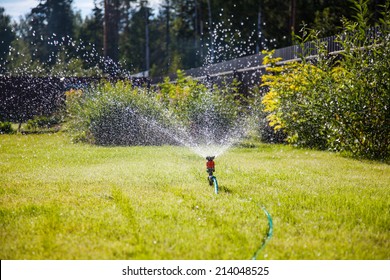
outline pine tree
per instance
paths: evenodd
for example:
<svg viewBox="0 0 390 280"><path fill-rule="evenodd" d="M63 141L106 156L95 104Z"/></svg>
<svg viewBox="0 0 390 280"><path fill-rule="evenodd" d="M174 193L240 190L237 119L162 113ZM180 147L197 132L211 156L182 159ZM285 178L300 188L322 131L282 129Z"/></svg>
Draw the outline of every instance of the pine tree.
<svg viewBox="0 0 390 280"><path fill-rule="evenodd" d="M0 39L1 37L0 44L0 74L4 72L6 68L5 68L8 63L6 59L7 56L9 51L9 48L12 42L15 38L15 33L11 25L11 20L10 16L6 15L5 12L4 8L0 7Z"/></svg>

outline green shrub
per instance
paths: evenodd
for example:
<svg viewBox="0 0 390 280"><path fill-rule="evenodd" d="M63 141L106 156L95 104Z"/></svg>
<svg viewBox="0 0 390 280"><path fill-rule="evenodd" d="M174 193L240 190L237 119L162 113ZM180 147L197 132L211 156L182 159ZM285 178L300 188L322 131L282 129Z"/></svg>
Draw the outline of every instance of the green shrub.
<svg viewBox="0 0 390 280"><path fill-rule="evenodd" d="M374 29L367 29L366 2L355 2L355 8L359 13L356 18L358 22L344 21L344 31L339 35L339 40L345 50L341 55L341 59L337 61L327 53L324 45L318 39L318 34L313 31L305 33L309 35L301 39L302 44L309 40L314 40L317 44L318 57L315 65L305 60L303 55L301 63L293 63L282 66L276 65L277 59L272 58L272 53L268 53L263 63L271 65L267 68L268 74L263 77L263 87L270 89L262 100L269 123L277 131L282 130L286 133L288 142L302 146L345 152L358 157L385 159L390 156L390 128L389 124L390 116L390 63L387 59L390 55L390 28L389 11L390 1L387 1L381 24Z"/></svg>
<svg viewBox="0 0 390 280"><path fill-rule="evenodd" d="M130 83L120 81L113 84L105 81L96 87L90 88L84 91L79 90L75 91L70 91L66 93L66 100L69 119L69 128L75 141L85 141L101 145L157 145L170 143L174 141L168 135L171 120L169 116L162 106L157 103L153 95L149 94L147 90L133 87Z"/></svg>
<svg viewBox="0 0 390 280"><path fill-rule="evenodd" d="M165 104L169 110L173 112L187 129L191 137L198 143L206 143L211 141L215 143L221 143L227 140L226 138L244 128L244 123L249 114L248 110L250 101L242 96L238 91L238 83L234 81L231 85L225 84L219 87L214 85L211 89L189 77L184 76L183 72L178 71L178 77L175 83L171 83L168 78L160 87L158 96L159 100Z"/></svg>
<svg viewBox="0 0 390 280"><path fill-rule="evenodd" d="M177 83L171 83L167 80L159 86L159 90L155 91L134 87L128 82L118 82L114 84L107 82L103 83L96 87L85 90L71 90L66 93L66 100L69 119L69 128L74 141L85 141L101 145L152 145L188 143L197 144L211 144L226 143L228 137L236 137L245 127L243 121L247 115L248 101L241 97L235 87L214 87L210 89L188 77L186 77L179 70Z"/></svg>
<svg viewBox="0 0 390 280"><path fill-rule="evenodd" d="M58 114L54 114L50 116L37 116L32 119L28 120L26 126L27 130L36 132L37 131L42 130L46 130L59 125L63 122L63 118L61 114L59 112Z"/></svg>
<svg viewBox="0 0 390 280"><path fill-rule="evenodd" d="M331 123L332 132L329 141L329 146L336 150L345 151L351 154L368 158L384 159L390 157L390 60L390 1L387 1L380 24L374 28L367 26L368 19L367 2L355 2L354 8L359 12L356 17L356 22L345 20L344 25L344 32L339 37L339 41L346 51L342 55L340 65L344 71L341 72L337 89L332 97L333 104L332 109L335 115Z"/></svg>
<svg viewBox="0 0 390 280"><path fill-rule="evenodd" d="M12 124L9 122L0 122L0 134L10 134L15 133L14 129L12 128Z"/></svg>

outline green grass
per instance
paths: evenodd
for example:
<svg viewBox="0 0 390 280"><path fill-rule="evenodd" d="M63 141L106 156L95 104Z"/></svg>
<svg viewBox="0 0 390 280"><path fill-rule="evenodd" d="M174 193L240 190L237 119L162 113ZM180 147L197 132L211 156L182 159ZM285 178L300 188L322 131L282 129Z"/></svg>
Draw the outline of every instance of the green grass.
<svg viewBox="0 0 390 280"><path fill-rule="evenodd" d="M216 175L221 188L219 196L214 194L206 179L205 160L193 154L185 147L100 147L72 143L64 133L31 135L0 135L0 239L0 259L250 259L260 245L268 226L266 217L259 206L263 204L273 217L274 235L259 256L260 259L390 259L390 166L386 164L345 158L333 153L297 149L287 146L258 144L251 148L236 147L216 159Z"/></svg>

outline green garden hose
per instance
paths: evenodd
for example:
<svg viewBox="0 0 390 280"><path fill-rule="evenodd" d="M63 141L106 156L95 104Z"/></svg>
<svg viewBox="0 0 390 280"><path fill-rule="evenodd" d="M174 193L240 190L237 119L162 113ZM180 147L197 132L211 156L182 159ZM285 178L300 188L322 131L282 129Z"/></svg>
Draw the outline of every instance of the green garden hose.
<svg viewBox="0 0 390 280"><path fill-rule="evenodd" d="M212 176L212 179L213 181L215 194L218 194L219 186L218 185L217 178L214 176Z"/></svg>
<svg viewBox="0 0 390 280"><path fill-rule="evenodd" d="M268 212L265 208L264 206L260 206L263 211L265 214L268 220L268 228L267 232L264 237L261 244L256 251L252 257L252 260L256 260L260 252L271 238L273 234L273 223L271 215Z"/></svg>

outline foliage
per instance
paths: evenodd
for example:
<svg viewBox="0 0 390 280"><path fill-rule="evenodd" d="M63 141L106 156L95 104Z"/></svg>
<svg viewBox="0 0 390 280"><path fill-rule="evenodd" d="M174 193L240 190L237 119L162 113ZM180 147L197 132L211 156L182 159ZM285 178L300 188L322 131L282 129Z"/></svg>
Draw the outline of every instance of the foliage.
<svg viewBox="0 0 390 280"><path fill-rule="evenodd" d="M163 109L147 91L146 89L134 87L129 82L119 81L114 83L108 82L103 82L96 87L89 88L83 91L79 90L71 90L66 93L66 99L70 123L70 129L73 134L73 139L87 141L101 145L156 145L173 142L162 133L169 125L170 120ZM159 121L158 125L156 122L157 118Z"/></svg>
<svg viewBox="0 0 390 280"><path fill-rule="evenodd" d="M10 16L6 15L5 12L4 8L0 7L0 36L1 40L0 45L0 75L4 72L6 64L9 64L6 60L7 55L9 51L9 47L14 39L16 38L15 33L12 29Z"/></svg>
<svg viewBox="0 0 390 280"><path fill-rule="evenodd" d="M339 41L346 51L342 54L341 67L346 70L340 72L340 82L338 83L333 105L336 116L333 120L332 125L333 134L329 141L332 148L339 150L344 150L356 155L374 158L385 158L390 156L390 128L389 124L390 116L390 63L388 59L390 52L390 1L385 5L380 25L370 29L367 23L369 18L367 5L367 1L355 1L355 6L357 11L356 22L345 20L344 25L344 33L339 36Z"/></svg>
<svg viewBox="0 0 390 280"><path fill-rule="evenodd" d="M283 129L288 135L287 140L291 143L314 148L325 149L327 144L328 128L326 124L328 120L323 114L323 107L327 102L324 92L332 88L325 88L326 84L333 81L332 76L313 65L309 63L294 62L284 66L273 66L266 69L271 73L262 77L263 85L269 87L269 92L263 97L264 111L269 113L267 117L271 126L277 131ZM273 60L270 52L265 60Z"/></svg>
<svg viewBox="0 0 390 280"><path fill-rule="evenodd" d="M48 116L36 116L33 118L27 121L26 127L29 131L34 132L36 132L40 130L46 130L56 126L59 126L63 121L63 116L59 111L58 113Z"/></svg>
<svg viewBox="0 0 390 280"><path fill-rule="evenodd" d="M250 100L243 98L239 93L237 87L233 86L214 87L211 89L178 71L178 79L174 84L167 79L156 90L134 87L129 83L120 81L115 83L105 82L96 87L83 90L73 90L66 92L66 101L71 123L70 127L76 139L83 140L102 145L143 145L174 144L184 141L194 141L199 144L211 141L218 143L231 136L228 132L242 125L249 112Z"/></svg>
<svg viewBox="0 0 390 280"><path fill-rule="evenodd" d="M102 70L98 66L97 64L93 65L92 63L88 65L88 61L84 60L80 58L69 56L64 50L56 54L56 64L50 67L50 74L57 77L101 77L103 74Z"/></svg>
<svg viewBox="0 0 390 280"><path fill-rule="evenodd" d="M121 50L120 55L121 61L121 65L123 65L130 69L136 73L144 71L147 69L145 58L146 53L145 28L147 22L149 25L149 18L151 14L150 8L144 6L143 1L139 9L134 8L127 11L125 20L126 24L123 26L123 30L119 39L119 43Z"/></svg>
<svg viewBox="0 0 390 280"><path fill-rule="evenodd" d="M230 85L214 86L210 89L205 85L198 82L190 77L185 76L182 71L177 71L177 79L175 83L171 83L168 78L160 86L160 90L157 95L158 99L165 104L165 106L175 114L188 129L194 138L205 138L202 140L210 139L217 140L227 136L229 130L236 126L241 124L242 117L247 116L248 110L248 101L238 91L238 85L236 81Z"/></svg>
<svg viewBox="0 0 390 280"><path fill-rule="evenodd" d="M103 56L103 36L104 28L103 14L102 9L97 6L96 2L94 2L94 7L92 11L92 15L86 17L84 21L82 19L80 24L75 25L75 36L84 43L84 47L81 51L85 53L81 57L88 57L88 53L89 54L97 52L98 56ZM89 56L89 60L83 59L83 63L87 66L93 67L99 63L96 58Z"/></svg>
<svg viewBox="0 0 390 280"><path fill-rule="evenodd" d="M0 120L0 134L11 134L15 132L13 128L12 129L12 124L9 122L1 122Z"/></svg>
<svg viewBox="0 0 390 280"><path fill-rule="evenodd" d="M47 75L48 71L45 65L38 60L34 60L29 50L29 45L25 40L16 39L11 43L10 47L11 53L10 51L7 57L7 67L6 65L7 72L11 74L11 76L21 76L32 75L33 72L35 76L43 76Z"/></svg>
<svg viewBox="0 0 390 280"><path fill-rule="evenodd" d="M267 87L253 87L251 90L251 95L253 96L254 104L253 108L255 108L254 114L258 115L257 116L257 122L254 127L256 128L255 131L260 140L264 143L285 143L286 136L282 129L275 130L271 125L270 127L269 118L269 113L265 111L265 106L262 101L262 97L267 93Z"/></svg>
<svg viewBox="0 0 390 280"><path fill-rule="evenodd" d="M165 78L164 82L159 85L159 90L157 94L157 98L167 107L170 107L180 118L184 120L188 119L187 112L183 111L186 107L190 100L195 98L203 92L205 92L209 89L203 84L198 82L190 77L186 77L183 71L179 70L177 72L177 78L175 82L171 82L169 78Z"/></svg>
<svg viewBox="0 0 390 280"><path fill-rule="evenodd" d="M148 6L148 2L143 0L108 1L114 6L115 22L109 22L115 27L113 32L107 35L113 38L106 48L112 47L116 58L118 50L121 66L132 72L141 72L146 70L147 32L149 39L150 75L159 76L174 72L178 69L187 69L201 66L211 59L215 62L248 54L256 53L260 50L278 48L291 45L291 29L297 30L301 21L322 31L325 36L335 34L340 26L342 17L351 18L351 12L348 1L338 1L334 0L324 1L247 0L242 3L231 0L197 0L193 1L171 0L164 0L158 8L154 9ZM71 0L46 0L38 2L25 17L14 24L17 35L27 44L28 54L33 63L45 63L52 67L57 61L57 53L64 50L58 48L58 44L62 44L70 56L67 61L76 57L82 60L84 68L99 66L102 70L106 67L103 62L108 54L103 55L104 25L103 9L105 1L95 1L92 13L83 19L79 13L72 11ZM0 34L4 41L0 45L0 52L8 49L15 34L10 34L9 22L5 22L5 34ZM369 12L377 15L379 10L371 3L384 3L385 0L370 1ZM245 48L245 52L236 52L240 47ZM209 57L214 52L213 59ZM293 2L297 4L294 9ZM17 52L11 56L16 56Z"/></svg>
<svg viewBox="0 0 390 280"><path fill-rule="evenodd" d="M73 37L73 19L74 15L71 6L73 0L47 0L40 3L30 11L26 19L30 26L25 35L30 47L30 53L34 55L40 62L45 63L54 64L55 62L54 58L58 51L57 45L59 41L63 40L68 41ZM51 40L49 44L42 39Z"/></svg>
<svg viewBox="0 0 390 280"><path fill-rule="evenodd" d="M77 22L79 14L75 15L72 9L72 0L66 0L56 1L50 0L42 1L27 14L25 18L21 18L19 23L14 25L18 36L10 45L10 50L7 54L7 60L8 64L6 68L8 73L13 76L88 76L101 75L101 71L99 67L103 68L103 63L97 52L102 48L102 43L97 42L102 36L103 25L100 29L96 27L97 23L93 20L85 20L85 29L81 18ZM87 39L92 31L95 36L92 38L96 39L96 46ZM99 10L96 10L94 16L99 17Z"/></svg>
<svg viewBox="0 0 390 280"><path fill-rule="evenodd" d="M20 124L36 116L49 116L57 112L60 113L64 105L64 98L62 88L62 83L59 78L51 77L30 77L26 76L18 77L0 76L0 102L1 106L0 115L0 121L6 121L17 122Z"/></svg>
<svg viewBox="0 0 390 280"><path fill-rule="evenodd" d="M287 133L289 142L303 146L347 152L355 156L382 159L389 157L390 153L389 134L390 136L389 117L390 98L389 85L390 77L388 57L390 53L389 32L389 0L384 10L381 25L374 28L369 29L367 15L367 2L354 1L357 12L356 21L345 20L343 32L339 36L339 42L343 45L344 51L338 61L326 53L326 49L318 39L318 34L313 31L306 32L306 37L300 38L303 43L309 39L316 40L318 56L315 65L302 57L302 63L293 63L278 67L275 60L269 52L264 62L272 65L267 69L269 74L263 77L263 86L268 87L270 91L263 97L263 103L271 126L276 130L282 129Z"/></svg>

